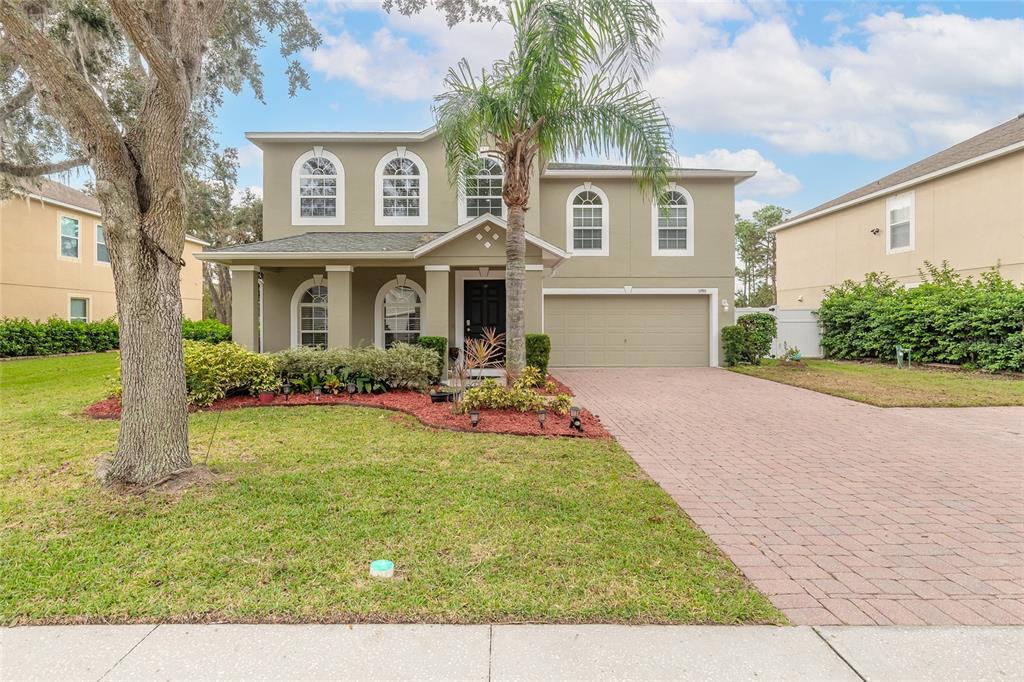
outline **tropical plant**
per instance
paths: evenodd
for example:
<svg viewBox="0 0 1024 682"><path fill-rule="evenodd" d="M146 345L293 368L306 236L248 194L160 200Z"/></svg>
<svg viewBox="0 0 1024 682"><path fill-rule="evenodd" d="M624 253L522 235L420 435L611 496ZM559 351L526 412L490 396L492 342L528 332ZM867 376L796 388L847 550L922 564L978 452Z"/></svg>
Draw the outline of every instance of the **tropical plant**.
<svg viewBox="0 0 1024 682"><path fill-rule="evenodd" d="M465 171L478 163L481 146L489 147L504 165L503 199L508 208L506 251L506 366L515 375L525 367L525 215L530 197L530 180L538 164L557 157L574 157L589 153L608 154L616 150L634 169L635 180L654 197L665 187L669 164L671 128L659 104L639 87L640 79L654 57L661 34L661 22L650 0L512 0L505 5L505 19L514 30L513 52L477 76L465 59L447 73L444 92L435 99L435 116L443 141L450 180L463 194Z"/></svg>
<svg viewBox="0 0 1024 682"><path fill-rule="evenodd" d="M550 335L539 333L526 334L526 360L527 366L532 366L538 369L542 376L546 376L550 360L551 344Z"/></svg>

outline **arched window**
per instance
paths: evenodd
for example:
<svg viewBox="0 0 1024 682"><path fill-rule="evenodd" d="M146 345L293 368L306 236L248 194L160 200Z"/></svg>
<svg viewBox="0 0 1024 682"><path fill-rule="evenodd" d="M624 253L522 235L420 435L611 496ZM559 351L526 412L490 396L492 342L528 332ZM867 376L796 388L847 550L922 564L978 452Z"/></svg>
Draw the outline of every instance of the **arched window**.
<svg viewBox="0 0 1024 682"><path fill-rule="evenodd" d="M378 164L376 171L376 195L375 199L376 221L377 225L418 225L427 224L427 175L425 163L416 154L403 148L399 148L383 157Z"/></svg>
<svg viewBox="0 0 1024 682"><path fill-rule="evenodd" d="M298 298L297 307L297 326L298 332L297 345L301 346L326 348L328 344L327 325L327 312L328 292L327 287L322 284L315 284L304 289Z"/></svg>
<svg viewBox="0 0 1024 682"><path fill-rule="evenodd" d="M378 293L375 308L375 332L377 346L387 348L398 342L417 343L422 330L424 291L418 284L405 278L400 285L397 279L385 284Z"/></svg>
<svg viewBox="0 0 1024 682"><path fill-rule="evenodd" d="M344 170L339 158L321 147L317 147L303 154L296 160L292 170L292 212L293 224L299 225L318 224L344 225Z"/></svg>
<svg viewBox="0 0 1024 682"><path fill-rule="evenodd" d="M608 256L609 243L608 226L609 222L609 208L607 195L603 191L588 183L571 191L567 204L567 250L576 255L587 255Z"/></svg>
<svg viewBox="0 0 1024 682"><path fill-rule="evenodd" d="M652 204L652 256L688 256L693 255L692 198L686 190L672 183L657 202Z"/></svg>
<svg viewBox="0 0 1024 682"><path fill-rule="evenodd" d="M460 224L487 213L500 218L505 218L505 206L502 198L503 180L503 169L501 164L497 159L487 156L481 156L475 166L467 169L465 183L464 196L460 197Z"/></svg>

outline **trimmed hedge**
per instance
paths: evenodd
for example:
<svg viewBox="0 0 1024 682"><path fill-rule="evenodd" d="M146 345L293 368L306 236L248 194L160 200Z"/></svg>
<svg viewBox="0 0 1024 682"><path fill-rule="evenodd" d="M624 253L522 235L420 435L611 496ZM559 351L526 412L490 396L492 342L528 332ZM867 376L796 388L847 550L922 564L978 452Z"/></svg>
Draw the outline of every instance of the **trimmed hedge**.
<svg viewBox="0 0 1024 682"><path fill-rule="evenodd" d="M274 363L268 356L247 350L234 343L213 343L185 340L184 345L184 361L188 403L199 406L207 406L228 395L246 392L255 395L263 391L275 391L281 384L274 371Z"/></svg>
<svg viewBox="0 0 1024 682"><path fill-rule="evenodd" d="M24 318L5 318L0 321L0 357L17 357L89 352L103 352L119 348L118 325L113 319L93 322L71 322L54 317L44 322L34 322ZM231 327L213 320L192 321L184 320L182 327L183 339L218 343L231 341Z"/></svg>
<svg viewBox="0 0 1024 682"><path fill-rule="evenodd" d="M440 358L434 349L421 346L402 343L396 343L386 350L372 346L349 348L318 349L314 348L297 348L281 351L271 355L277 373L293 383L311 378L324 380L332 376L339 379L368 382L387 388L420 387L429 385L435 377Z"/></svg>
<svg viewBox="0 0 1024 682"><path fill-rule="evenodd" d="M550 358L551 346L550 337L546 334L532 333L525 336L526 352L526 364L536 368L540 371L542 378L547 376Z"/></svg>
<svg viewBox="0 0 1024 682"><path fill-rule="evenodd" d="M821 345L829 357L844 359L874 358L893 361L897 345L910 348L915 361L955 364L992 371L1024 372L1024 287L1004 278L996 271L986 272L977 280L959 275L945 263L940 268L927 263L920 286L908 289L884 274L870 273L863 283L849 281L828 289L818 311L821 328Z"/></svg>
<svg viewBox="0 0 1024 682"><path fill-rule="evenodd" d="M447 337L439 336L420 336L418 339L418 345L432 350L438 354L440 360L437 372L433 379L436 381L440 380L445 373L446 360L448 356L448 341Z"/></svg>
<svg viewBox="0 0 1024 682"><path fill-rule="evenodd" d="M761 360L771 354L771 345L777 334L777 322L774 316L769 313L753 313L739 316L737 324L723 327L721 334L726 364L730 366L747 363L752 364L760 364Z"/></svg>

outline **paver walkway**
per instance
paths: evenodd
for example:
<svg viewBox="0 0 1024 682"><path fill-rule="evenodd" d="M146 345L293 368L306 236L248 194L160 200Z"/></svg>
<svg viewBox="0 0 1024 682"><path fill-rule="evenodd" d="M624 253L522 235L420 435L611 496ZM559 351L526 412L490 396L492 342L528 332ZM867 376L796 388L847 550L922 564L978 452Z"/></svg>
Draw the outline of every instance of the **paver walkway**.
<svg viewBox="0 0 1024 682"><path fill-rule="evenodd" d="M708 369L564 369L555 372L604 423L639 464L772 600L797 624L1024 624L1024 408L883 409L722 370Z"/></svg>
<svg viewBox="0 0 1024 682"><path fill-rule="evenodd" d="M0 628L0 677L4 682L55 681L179 680L189 682L212 680L450 680L492 682L503 680L661 680L713 682L739 680L831 682L890 681L1019 680L1024 669L1024 627L930 628L719 626L504 625L235 625L100 625Z"/></svg>

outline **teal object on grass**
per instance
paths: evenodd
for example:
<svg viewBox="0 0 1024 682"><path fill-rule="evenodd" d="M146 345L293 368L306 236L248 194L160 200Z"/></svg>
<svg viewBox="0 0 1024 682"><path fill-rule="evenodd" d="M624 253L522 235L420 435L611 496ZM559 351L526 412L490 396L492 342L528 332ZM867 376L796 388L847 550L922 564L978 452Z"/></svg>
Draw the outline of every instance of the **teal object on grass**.
<svg viewBox="0 0 1024 682"><path fill-rule="evenodd" d="M372 561L370 567L373 572L386 572L393 569L394 565L392 561L388 560L376 560Z"/></svg>

